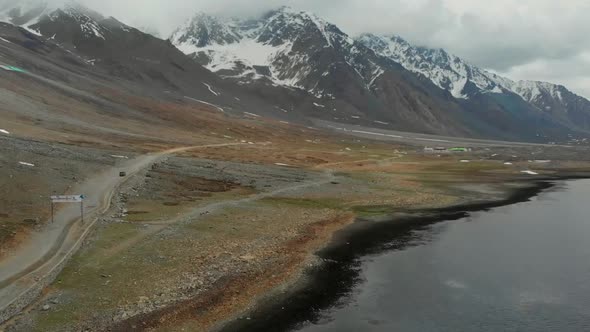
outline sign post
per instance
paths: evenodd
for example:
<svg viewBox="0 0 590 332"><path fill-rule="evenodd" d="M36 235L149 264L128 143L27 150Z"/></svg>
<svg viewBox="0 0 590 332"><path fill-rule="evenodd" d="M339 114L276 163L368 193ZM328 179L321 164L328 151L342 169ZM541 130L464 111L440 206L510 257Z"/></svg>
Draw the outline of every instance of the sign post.
<svg viewBox="0 0 590 332"><path fill-rule="evenodd" d="M59 195L55 196L51 196L51 204L52 224L54 221L54 204L57 203L80 203L80 214L81 214L80 218L82 223L84 222L84 199L87 198L83 195Z"/></svg>

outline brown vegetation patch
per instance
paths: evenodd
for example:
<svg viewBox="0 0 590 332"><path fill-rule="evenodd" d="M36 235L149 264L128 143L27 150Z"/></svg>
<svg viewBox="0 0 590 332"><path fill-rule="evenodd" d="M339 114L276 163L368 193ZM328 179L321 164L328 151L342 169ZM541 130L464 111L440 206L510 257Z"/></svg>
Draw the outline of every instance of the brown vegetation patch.
<svg viewBox="0 0 590 332"><path fill-rule="evenodd" d="M112 331L127 331L135 329L144 330L161 330L177 329L185 324L191 331L207 331L223 320L238 314L242 310L252 304L254 299L259 299L278 287L288 282L294 281L303 271L305 264L310 258L310 253L318 249L331 238L334 232L349 224L354 220L354 215L347 214L308 225L298 236L278 247L274 255L273 264L260 271L251 271L238 275L229 275L217 282L212 289L192 300L184 301L173 306L153 313L137 317L121 323L112 329ZM243 257L245 261L256 257Z"/></svg>

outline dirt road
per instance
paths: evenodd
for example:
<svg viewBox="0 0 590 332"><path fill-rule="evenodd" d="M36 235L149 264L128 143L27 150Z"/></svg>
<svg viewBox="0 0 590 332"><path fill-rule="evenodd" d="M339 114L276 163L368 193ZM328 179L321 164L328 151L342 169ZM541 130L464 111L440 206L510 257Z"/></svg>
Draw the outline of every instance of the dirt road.
<svg viewBox="0 0 590 332"><path fill-rule="evenodd" d="M84 214L84 224L80 220L80 206L76 204L65 205L55 212L55 223L47 223L46 227L30 236L27 242L20 246L10 255L0 262L0 322L19 312L31 299L27 301L23 298L35 297L33 293L42 289L49 276L55 276L67 260L79 247L85 237L94 225L100 215L107 211L110 206L111 199L119 186L128 178L149 167L153 164L173 154L194 149L239 145L243 143L228 143L177 148L138 157L91 177L81 184L72 188L72 194L83 194L88 198L84 201L87 208ZM128 176L124 178L119 177L119 171L127 171Z"/></svg>
<svg viewBox="0 0 590 332"><path fill-rule="evenodd" d="M222 212L229 208L233 208L267 198L277 196L304 189L325 185L337 179L332 170L327 169L323 171L323 178L283 187L272 191L253 194L247 197L225 200L209 204L195 208L173 218L165 221L160 221L152 222L146 221L142 222L146 228L139 234L133 237L128 238L115 247L111 249L110 254L114 255L119 252L136 244L148 237L161 231L174 224L198 222L199 217Z"/></svg>

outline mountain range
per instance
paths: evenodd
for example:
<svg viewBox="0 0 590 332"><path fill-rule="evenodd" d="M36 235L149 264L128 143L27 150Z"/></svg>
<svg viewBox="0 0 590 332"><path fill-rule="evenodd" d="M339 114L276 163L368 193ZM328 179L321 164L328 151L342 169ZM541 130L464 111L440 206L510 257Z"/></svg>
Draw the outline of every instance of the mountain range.
<svg viewBox="0 0 590 332"><path fill-rule="evenodd" d="M477 67L443 50L414 46L397 35L364 34L352 38L336 26L310 13L283 7L253 19L225 18L199 13L177 28L168 40L163 40L72 2L53 7L45 2L29 0L0 7L0 19L20 27L33 39L56 45L79 57L81 63L100 74L159 91L170 91L234 113L253 112L267 116L309 123L316 119L426 133L542 142L586 135L590 132L590 101L573 93L563 86L544 82L514 81Z"/></svg>

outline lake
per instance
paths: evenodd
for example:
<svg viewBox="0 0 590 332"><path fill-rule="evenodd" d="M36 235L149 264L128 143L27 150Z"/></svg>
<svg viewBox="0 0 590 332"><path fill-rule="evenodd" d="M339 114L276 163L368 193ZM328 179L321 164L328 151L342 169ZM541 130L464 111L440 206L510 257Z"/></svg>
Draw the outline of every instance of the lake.
<svg viewBox="0 0 590 332"><path fill-rule="evenodd" d="M345 278L342 292L327 305L323 304L312 316L303 316L308 322L300 323L295 330L307 332L352 331L584 331L590 331L590 180L563 181L527 202L475 213L464 219L437 223L402 232L376 250L354 261L355 278Z"/></svg>

